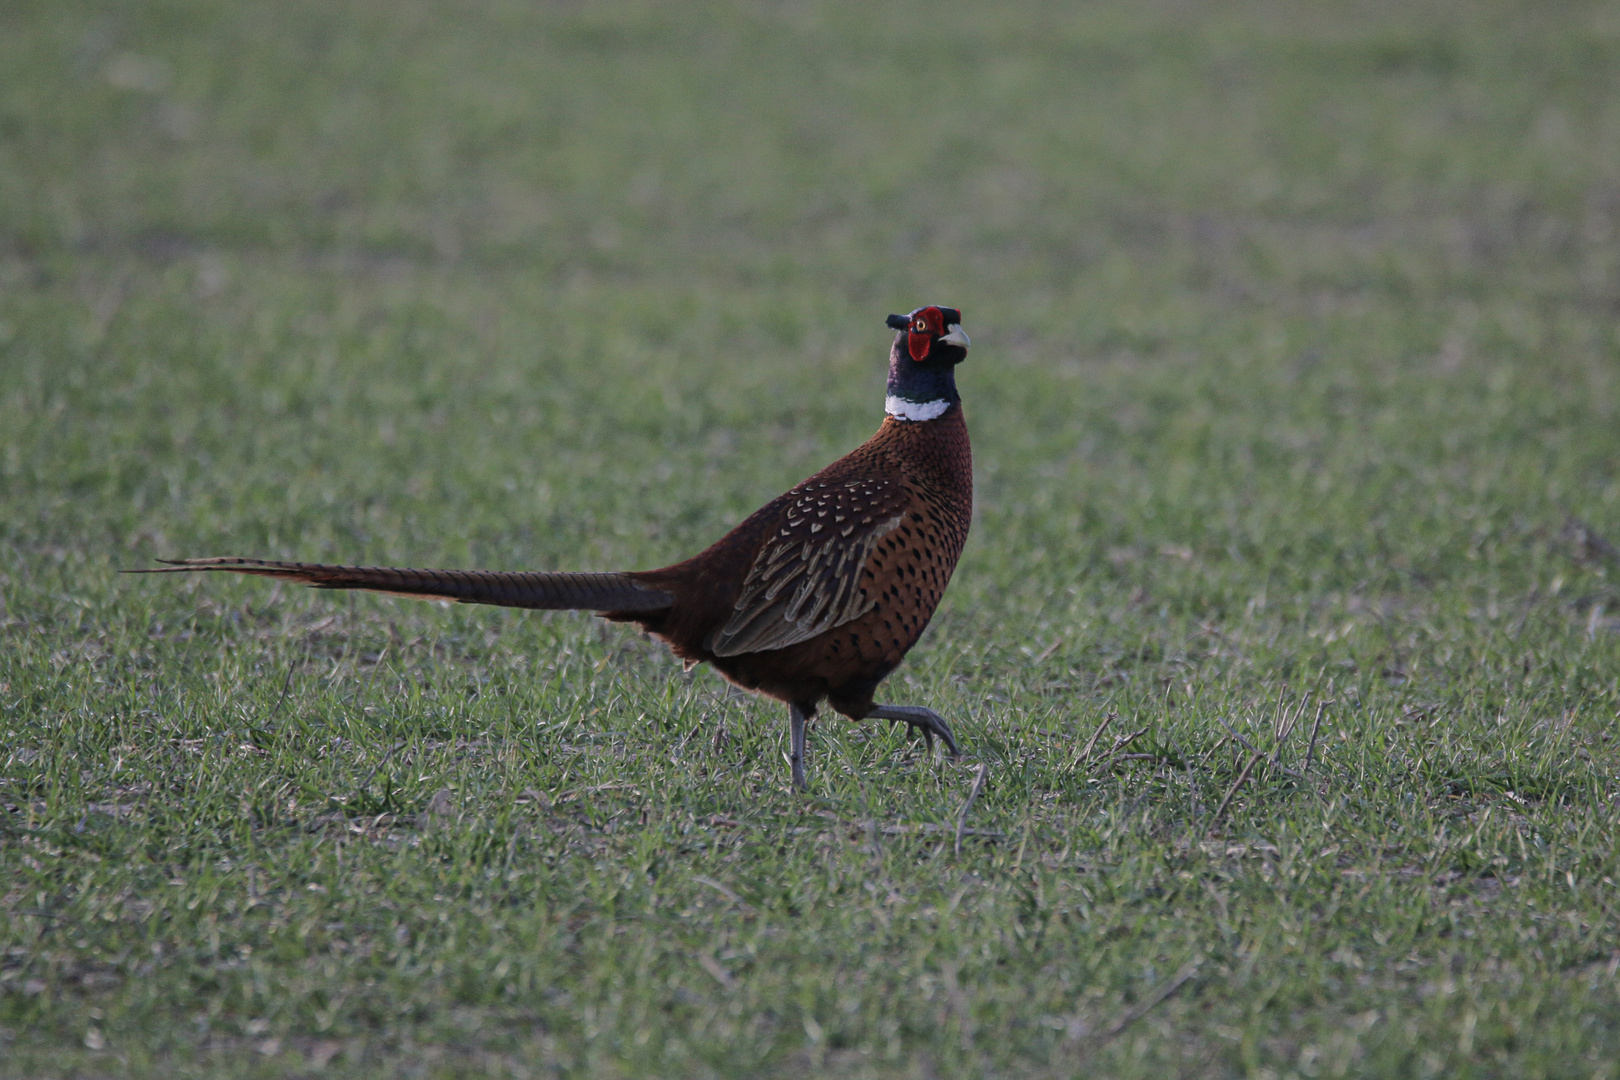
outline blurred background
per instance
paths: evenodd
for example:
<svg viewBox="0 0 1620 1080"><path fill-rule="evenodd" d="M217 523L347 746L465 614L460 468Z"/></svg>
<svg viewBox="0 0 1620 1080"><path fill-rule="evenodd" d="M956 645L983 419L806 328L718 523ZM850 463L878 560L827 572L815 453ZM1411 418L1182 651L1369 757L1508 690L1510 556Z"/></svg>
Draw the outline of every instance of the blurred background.
<svg viewBox="0 0 1620 1080"><path fill-rule="evenodd" d="M682 4L495 3L9 3L0 18L0 479L11 568L32 575L42 546L99 566L184 550L533 566L640 565L672 560L870 431L880 413L886 314L934 301L963 307L976 347L962 378L978 453L981 517L966 582L1037 592L1124 574L1127 591L1148 584L1134 565L1164 546L1202 564L1176 602L1215 609L1302 587L1384 591L1443 580L1469 551L1526 588L1536 549L1572 515L1620 535L1616 362L1620 280L1620 9L1609 3Z"/></svg>

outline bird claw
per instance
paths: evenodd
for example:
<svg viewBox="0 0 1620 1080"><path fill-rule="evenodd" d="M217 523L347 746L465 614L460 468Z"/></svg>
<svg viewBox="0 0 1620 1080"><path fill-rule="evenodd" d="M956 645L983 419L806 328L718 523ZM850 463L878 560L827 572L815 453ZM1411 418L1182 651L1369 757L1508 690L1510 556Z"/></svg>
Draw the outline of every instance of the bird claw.
<svg viewBox="0 0 1620 1080"><path fill-rule="evenodd" d="M945 744L951 757L960 756L953 734L947 722L935 712L924 707L910 706L879 706L869 715L875 718L886 719L894 723L903 723L921 732L924 738L928 752L932 754L934 747L934 739L937 735Z"/></svg>
<svg viewBox="0 0 1620 1080"><path fill-rule="evenodd" d="M920 731L924 739L927 752L931 756L934 749L934 732L926 723L907 719L890 718L891 726L902 724Z"/></svg>

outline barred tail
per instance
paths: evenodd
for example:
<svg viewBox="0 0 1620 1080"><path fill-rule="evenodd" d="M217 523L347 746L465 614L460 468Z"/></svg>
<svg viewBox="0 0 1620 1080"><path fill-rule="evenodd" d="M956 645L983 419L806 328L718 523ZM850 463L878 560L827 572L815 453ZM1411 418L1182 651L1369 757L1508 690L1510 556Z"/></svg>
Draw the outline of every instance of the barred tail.
<svg viewBox="0 0 1620 1080"><path fill-rule="evenodd" d="M358 589L405 596L520 608L625 613L651 613L669 608L674 600L670 593L639 583L625 573L522 573L345 566L222 557L159 561L169 565L127 573L162 573L220 571L290 580L323 589Z"/></svg>

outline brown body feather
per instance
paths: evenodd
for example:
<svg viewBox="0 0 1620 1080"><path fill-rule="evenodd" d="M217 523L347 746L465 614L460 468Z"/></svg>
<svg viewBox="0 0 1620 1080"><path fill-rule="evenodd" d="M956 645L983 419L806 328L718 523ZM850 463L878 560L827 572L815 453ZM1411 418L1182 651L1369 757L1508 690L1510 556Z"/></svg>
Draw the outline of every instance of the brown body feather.
<svg viewBox="0 0 1620 1080"><path fill-rule="evenodd" d="M789 702L829 702L838 712L857 720L871 712L873 691L918 640L937 606L965 544L972 510L970 445L960 405L937 420L917 424L888 418L870 441L760 509L704 552L675 566L627 575L677 598L667 611L628 617L661 638L684 660L709 662L737 685Z"/></svg>

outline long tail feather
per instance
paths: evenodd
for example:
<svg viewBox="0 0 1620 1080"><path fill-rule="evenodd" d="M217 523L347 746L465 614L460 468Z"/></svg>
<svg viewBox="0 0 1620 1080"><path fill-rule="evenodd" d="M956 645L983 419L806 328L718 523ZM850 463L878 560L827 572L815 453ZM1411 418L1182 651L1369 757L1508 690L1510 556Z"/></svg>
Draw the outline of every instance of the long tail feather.
<svg viewBox="0 0 1620 1080"><path fill-rule="evenodd" d="M290 580L325 589L357 589L413 597L531 609L634 613L654 612L670 607L674 599L669 593L641 584L625 573L520 573L346 566L220 557L161 561L165 567L128 571L132 573L161 573L220 571Z"/></svg>

